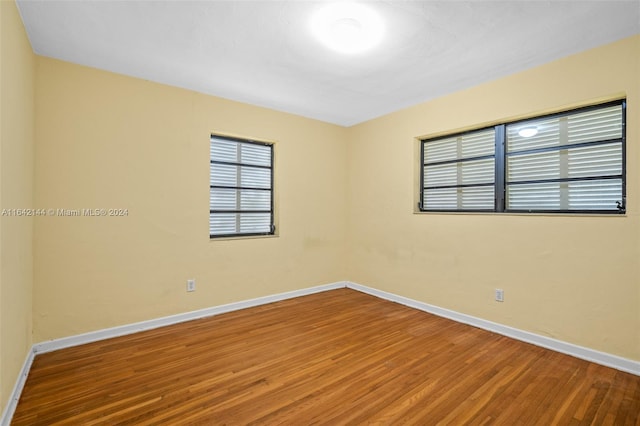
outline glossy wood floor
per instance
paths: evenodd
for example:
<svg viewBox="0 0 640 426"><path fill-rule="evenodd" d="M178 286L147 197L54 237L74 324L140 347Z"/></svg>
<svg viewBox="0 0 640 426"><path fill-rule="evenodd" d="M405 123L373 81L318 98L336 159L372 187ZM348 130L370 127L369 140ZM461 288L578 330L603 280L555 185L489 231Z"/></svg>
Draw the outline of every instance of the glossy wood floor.
<svg viewBox="0 0 640 426"><path fill-rule="evenodd" d="M584 424L607 425L640 425L640 378L448 320L348 289L340 289L36 356L14 418L14 425L95 424L171 425L194 424L211 425L410 424L423 425L440 424L561 425Z"/></svg>

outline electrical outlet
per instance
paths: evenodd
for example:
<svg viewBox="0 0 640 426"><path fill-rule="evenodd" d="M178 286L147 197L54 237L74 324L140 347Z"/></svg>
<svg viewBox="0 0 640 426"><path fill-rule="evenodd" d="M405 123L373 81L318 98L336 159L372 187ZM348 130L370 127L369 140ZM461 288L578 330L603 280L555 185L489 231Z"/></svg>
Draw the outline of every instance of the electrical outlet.
<svg viewBox="0 0 640 426"><path fill-rule="evenodd" d="M188 279L187 282L187 292L192 292L196 290L196 288L195 279Z"/></svg>
<svg viewBox="0 0 640 426"><path fill-rule="evenodd" d="M499 302L504 302L504 290L502 289L495 289L495 300Z"/></svg>

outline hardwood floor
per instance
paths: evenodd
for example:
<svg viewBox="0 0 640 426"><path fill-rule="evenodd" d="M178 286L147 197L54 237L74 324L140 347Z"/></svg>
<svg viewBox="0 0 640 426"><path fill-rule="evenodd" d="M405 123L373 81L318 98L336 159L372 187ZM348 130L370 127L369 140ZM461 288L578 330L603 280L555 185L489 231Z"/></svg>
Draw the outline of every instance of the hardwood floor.
<svg viewBox="0 0 640 426"><path fill-rule="evenodd" d="M86 425L103 424L168 425L191 424L214 425L279 424L298 425L321 424L438 424L563 425L584 424L607 425L640 425L640 377L567 356L347 289L339 289L36 356L13 420L13 425Z"/></svg>

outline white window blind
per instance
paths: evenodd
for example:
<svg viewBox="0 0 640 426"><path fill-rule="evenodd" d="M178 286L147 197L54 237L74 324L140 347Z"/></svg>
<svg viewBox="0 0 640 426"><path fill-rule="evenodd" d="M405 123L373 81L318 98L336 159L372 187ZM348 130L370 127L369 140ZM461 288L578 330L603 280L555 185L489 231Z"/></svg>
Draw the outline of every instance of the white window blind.
<svg viewBox="0 0 640 426"><path fill-rule="evenodd" d="M422 146L423 163L422 170L422 210L438 210L445 211L468 210L494 210L495 188L495 130L492 128L433 140L423 141Z"/></svg>
<svg viewBox="0 0 640 426"><path fill-rule="evenodd" d="M618 104L559 115L539 120L532 120L506 125L506 204L508 211L618 211L623 202L623 104ZM519 135L522 128L536 129L537 134L527 137Z"/></svg>
<svg viewBox="0 0 640 426"><path fill-rule="evenodd" d="M212 135L210 139L210 200L209 232L211 238L217 237L251 235L268 235L274 233L273 212L273 147L269 144L222 137Z"/></svg>
<svg viewBox="0 0 640 426"><path fill-rule="evenodd" d="M500 124L490 128L421 141L421 166L420 211L465 211L579 213L624 213L626 208L626 169L625 152L626 100L621 100L511 123Z"/></svg>

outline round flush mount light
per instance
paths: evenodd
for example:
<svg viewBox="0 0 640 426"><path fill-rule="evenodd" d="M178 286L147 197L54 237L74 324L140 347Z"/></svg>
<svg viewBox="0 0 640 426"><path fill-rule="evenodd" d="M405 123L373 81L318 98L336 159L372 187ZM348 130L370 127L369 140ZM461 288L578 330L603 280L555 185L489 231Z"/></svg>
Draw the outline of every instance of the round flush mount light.
<svg viewBox="0 0 640 426"><path fill-rule="evenodd" d="M346 54L354 54L364 52L379 44L384 33L384 22L376 12L365 5L356 3L337 2L325 5L314 13L310 21L311 31L318 40L331 49Z"/></svg>
<svg viewBox="0 0 640 426"><path fill-rule="evenodd" d="M538 132L538 131L537 127L533 126L522 127L518 132L518 134L522 137L530 137L535 136Z"/></svg>

